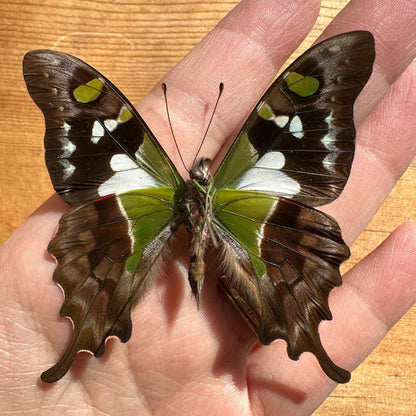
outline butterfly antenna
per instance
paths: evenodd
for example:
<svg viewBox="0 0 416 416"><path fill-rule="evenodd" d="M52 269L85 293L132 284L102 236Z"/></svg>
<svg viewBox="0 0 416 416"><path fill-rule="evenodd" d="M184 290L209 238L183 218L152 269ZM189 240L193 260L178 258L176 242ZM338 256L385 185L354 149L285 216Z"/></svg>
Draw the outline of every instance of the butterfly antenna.
<svg viewBox="0 0 416 416"><path fill-rule="evenodd" d="M164 83L162 83L162 88L165 100L166 111L169 125L173 139L176 148L183 166L185 170L189 173L189 171L185 164L174 133L171 121L167 97L167 85Z"/></svg>
<svg viewBox="0 0 416 416"><path fill-rule="evenodd" d="M207 134L210 128L215 113L221 96L223 92L224 88L224 84L221 82L219 85L219 93L214 107L208 124L200 144L195 156L193 163L194 164L202 147L207 136Z"/></svg>

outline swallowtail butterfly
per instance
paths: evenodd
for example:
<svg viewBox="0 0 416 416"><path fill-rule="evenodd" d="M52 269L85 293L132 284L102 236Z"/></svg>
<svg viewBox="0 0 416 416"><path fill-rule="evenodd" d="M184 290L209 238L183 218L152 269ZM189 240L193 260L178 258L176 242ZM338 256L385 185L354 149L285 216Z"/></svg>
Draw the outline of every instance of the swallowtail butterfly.
<svg viewBox="0 0 416 416"><path fill-rule="evenodd" d="M350 256L336 220L314 208L329 203L338 197L347 182L354 156L355 132L353 121L353 104L371 74L375 54L373 37L369 32L356 31L339 35L317 44L302 55L279 76L256 105L215 174L210 174L210 160L203 157L196 161L187 180L183 179L144 121L124 95L99 72L75 57L56 51L38 50L27 53L23 62L25 79L30 95L44 114L46 125L45 141L46 164L55 190L71 207L61 218L57 232L47 249L58 260L53 279L62 287L66 296L60 314L71 318L74 328L70 343L58 363L41 375L43 382L54 382L66 374L79 350L90 350L97 358L104 353L106 338L116 335L124 343L130 338L132 329L130 310L142 297L157 276L168 242L181 223L189 230L190 246L189 283L198 304L205 275L204 251L209 243L218 246L222 257L223 276L219 280L220 286L264 345L279 338L285 340L289 357L295 360L305 351L313 352L327 376L338 382L347 382L351 374L333 363L322 346L318 331L319 321L332 319L327 301L330 291L341 283L339 265Z"/></svg>

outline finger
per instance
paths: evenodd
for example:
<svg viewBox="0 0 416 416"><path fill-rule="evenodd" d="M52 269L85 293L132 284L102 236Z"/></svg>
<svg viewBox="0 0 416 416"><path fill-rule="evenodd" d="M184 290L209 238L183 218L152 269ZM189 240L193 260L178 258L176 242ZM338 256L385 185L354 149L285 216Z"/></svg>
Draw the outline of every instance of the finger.
<svg viewBox="0 0 416 416"><path fill-rule="evenodd" d="M216 98L219 83L223 82L226 86L213 125L210 131L210 138L204 150L204 155L211 156L216 154L225 140L254 105L276 74L280 66L299 44L311 28L319 12L320 1L314 0L298 1L274 0L244 0L180 63L163 79L168 84L168 95L176 136L188 159L192 160L201 139ZM175 154L167 125L160 87L156 87L146 99L140 104L139 109L153 131L161 139L169 155Z"/></svg>
<svg viewBox="0 0 416 416"><path fill-rule="evenodd" d="M61 292L55 283L51 280L51 275L55 266L55 260L47 252L47 246L53 236L62 213L68 206L55 194L50 198L27 219L1 247L1 255L5 263L12 265L13 269L4 275L12 280L14 291L20 296L3 296L4 302L16 302L15 306L11 304L8 306L27 312L34 312L33 316L35 320L38 313L49 312L52 320L56 322L56 311L62 300ZM39 302L39 295L46 286L52 287L56 292L56 297L47 302Z"/></svg>
<svg viewBox="0 0 416 416"><path fill-rule="evenodd" d="M0 297L2 301L2 316L0 328L2 336L0 341L3 361L2 372L10 385L33 386L38 374L47 367L54 348L63 348L69 334L71 325L62 325L61 321L57 319L57 314L62 302L62 293L51 277L56 262L47 254L47 246L54 233L56 226L65 204L58 196L54 195L29 217L0 248L0 269L2 273L3 281L0 287ZM45 342L45 336L56 341L53 345Z"/></svg>
<svg viewBox="0 0 416 416"><path fill-rule="evenodd" d="M336 34L356 29L369 30L375 36L376 52L376 58L372 75L368 84L360 96L355 107L355 119L358 124L367 116L398 77L415 57L416 53L416 18L416 1L393 0L381 2L377 0L352 0L336 17L324 32L322 37L326 38Z"/></svg>
<svg viewBox="0 0 416 416"><path fill-rule="evenodd" d="M398 229L379 247L346 275L345 284L331 295L330 302L335 318L333 322L323 322L320 327L321 336L326 349L335 362L345 368L352 370L371 352L391 328L416 301L416 224L406 223ZM315 358L308 354L303 354L298 362L290 362L288 358L278 352L286 347L280 342L266 348L259 348L250 356L248 382L252 389L252 396L254 401L260 402L265 414L269 414L277 405L281 414L308 414L318 407L334 387L334 383L323 374ZM263 364L268 362L267 369Z"/></svg>
<svg viewBox="0 0 416 416"><path fill-rule="evenodd" d="M416 92L416 64L412 64L395 83L373 112L361 126L358 130L358 137L356 153L350 177L344 190L340 197L324 210L336 217L343 231L343 235L348 243L352 243L371 219L413 159L416 154Z"/></svg>
<svg viewBox="0 0 416 416"><path fill-rule="evenodd" d="M315 1L297 2L294 8L292 2L263 0L255 2L246 0L240 3L195 50L165 78L170 92L173 119L178 121L175 128L179 142L184 143L184 151L189 158L193 157L204 130L209 113L208 108L213 106L219 82L224 82L230 95L224 94L204 153L210 156L216 153L224 141L242 120L255 103L287 57L306 34L315 18L320 4ZM335 19L325 36L360 28L367 28L374 31L378 22L385 23L382 27L388 34L381 39L387 46L378 51L377 61L370 94L358 104L356 113L365 115L387 90L390 84L406 66L414 55L413 35L415 23L412 19L412 5L408 6L404 14L401 0L394 0L381 5L374 0L355 1ZM163 141L169 154L174 155L173 146L163 112L160 89L156 88L141 105L140 109L156 134ZM388 52L393 43L397 52L401 48L407 52L402 55L398 52L392 56ZM395 28L402 28L393 30L387 25L392 20ZM378 66L387 70L377 72ZM394 44L398 38L402 42Z"/></svg>
<svg viewBox="0 0 416 416"><path fill-rule="evenodd" d="M416 224L412 222L407 222L394 231L382 244L349 272L345 275L344 286L334 293L331 303L338 305L333 307L337 317L335 322L336 326L344 328L346 333L351 334L345 342L341 343L340 347L350 358L350 363L355 367L365 358L384 337L391 328L416 302ZM322 328L323 333L329 333L330 329L327 321ZM354 316L347 312L354 311Z"/></svg>

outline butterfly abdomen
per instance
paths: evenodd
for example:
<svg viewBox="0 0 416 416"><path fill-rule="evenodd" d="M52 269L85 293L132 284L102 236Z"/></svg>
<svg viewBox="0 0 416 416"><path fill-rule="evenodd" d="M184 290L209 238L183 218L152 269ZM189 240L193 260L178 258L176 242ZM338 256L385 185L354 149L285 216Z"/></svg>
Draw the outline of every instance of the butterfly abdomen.
<svg viewBox="0 0 416 416"><path fill-rule="evenodd" d="M200 296L205 275L205 267L204 256L206 247L209 242L213 240L212 225L212 201L214 193L213 183L213 179L209 169L211 161L209 158L200 158L194 165L190 172L190 178L186 183L186 188L181 203L181 211L183 222L186 226L190 239L190 263L188 277L193 294L199 307Z"/></svg>

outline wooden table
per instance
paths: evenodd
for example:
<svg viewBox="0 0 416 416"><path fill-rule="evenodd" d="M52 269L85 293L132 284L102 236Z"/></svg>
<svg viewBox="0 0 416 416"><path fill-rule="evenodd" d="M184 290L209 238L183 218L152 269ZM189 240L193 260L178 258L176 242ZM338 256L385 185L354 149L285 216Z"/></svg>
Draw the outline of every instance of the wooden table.
<svg viewBox="0 0 416 416"><path fill-rule="evenodd" d="M151 1L137 0L117 6L117 1L80 1L24 0L12 2L0 0L0 106L2 116L0 120L0 244L53 192L44 163L42 141L44 125L43 118L29 98L22 78L21 61L25 51L38 48L52 48L71 53L83 58L109 76L132 101L136 102L206 34L236 4L237 0L180 0ZM416 415L416 306L399 323L353 375L352 381L348 385L339 386L315 414L322 415ZM415 213L416 201L416 163L413 162L379 212L352 248L352 257L344 269L351 267L379 244L389 233ZM313 31L300 50L305 49L348 1L322 1L321 13Z"/></svg>

